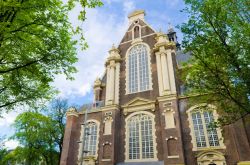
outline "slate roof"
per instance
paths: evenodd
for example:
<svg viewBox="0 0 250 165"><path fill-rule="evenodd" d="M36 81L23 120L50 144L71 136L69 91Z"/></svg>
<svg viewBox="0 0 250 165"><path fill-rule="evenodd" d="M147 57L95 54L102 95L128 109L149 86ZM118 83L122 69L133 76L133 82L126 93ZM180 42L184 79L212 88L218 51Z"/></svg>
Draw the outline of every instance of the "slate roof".
<svg viewBox="0 0 250 165"><path fill-rule="evenodd" d="M191 53L189 52L185 53L181 50L178 50L176 53L176 59L178 67L179 68L181 68L184 62L188 62L188 61L191 57Z"/></svg>

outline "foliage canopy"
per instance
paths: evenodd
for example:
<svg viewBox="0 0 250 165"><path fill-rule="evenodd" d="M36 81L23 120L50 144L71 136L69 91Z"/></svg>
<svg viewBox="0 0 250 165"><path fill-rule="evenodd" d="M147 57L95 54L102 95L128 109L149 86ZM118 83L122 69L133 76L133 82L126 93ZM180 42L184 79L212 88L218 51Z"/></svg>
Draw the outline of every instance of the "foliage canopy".
<svg viewBox="0 0 250 165"><path fill-rule="evenodd" d="M59 164L61 154L62 150L63 137L65 124L65 116L66 112L69 107L66 100L57 99L53 101L51 105L45 109L43 109L44 113L40 113L35 111L25 112L17 116L17 117L13 125L16 131L12 138L18 141L21 146L16 148L15 150L11 152L6 156L5 155L5 160L18 163L23 162L27 164L34 165L41 163L48 165L54 165Z"/></svg>
<svg viewBox="0 0 250 165"><path fill-rule="evenodd" d="M221 124L229 124L232 122L237 120L250 113L250 29L250 25L249 0L199 0L184 0L188 7L184 11L189 14L189 19L187 23L182 24L181 29L184 34L183 46L187 52L192 52L192 58L183 70L184 74L183 79L190 90L190 94L198 94L203 95L202 100L208 103L216 104L224 116L219 120Z"/></svg>
<svg viewBox="0 0 250 165"><path fill-rule="evenodd" d="M76 49L75 48L77 41L72 39L72 35L77 34L82 34L80 28L73 29L68 19L68 11L74 8L75 3L80 2L83 8L78 18L84 22L85 16L85 8L99 6L103 4L98 0L70 0L65 6L61 0L2 0L0 4L0 88L0 109L4 109L8 110L12 108L16 105L25 104L31 105L38 99L49 99L53 93L51 90L52 88L50 84L53 80L56 74L65 74L67 78L72 80L73 78L71 74L76 72L76 68L72 65L77 62Z"/></svg>

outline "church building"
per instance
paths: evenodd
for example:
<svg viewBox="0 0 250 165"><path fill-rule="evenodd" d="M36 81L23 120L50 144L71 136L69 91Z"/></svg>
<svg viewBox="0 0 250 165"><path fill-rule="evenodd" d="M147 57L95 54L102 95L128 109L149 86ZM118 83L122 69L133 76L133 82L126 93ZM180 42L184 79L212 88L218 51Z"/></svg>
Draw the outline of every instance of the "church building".
<svg viewBox="0 0 250 165"><path fill-rule="evenodd" d="M197 104L189 104L189 97L183 95L184 88L178 77L178 71L182 69L182 62L187 61L190 55L182 53L180 46L177 41L176 33L173 28L169 28L166 33L156 31L145 21L145 13L142 9L133 12L128 16L129 26L121 41L116 48L114 45L110 49L108 58L104 61L105 65L104 75L96 80L93 85L94 95L94 102L91 107L84 106L80 109L71 108L67 113L67 122L65 131L62 156L60 165L250 165L250 125L240 120L221 129L210 128L209 123L216 121L219 115L215 106L210 104L197 102Z"/></svg>

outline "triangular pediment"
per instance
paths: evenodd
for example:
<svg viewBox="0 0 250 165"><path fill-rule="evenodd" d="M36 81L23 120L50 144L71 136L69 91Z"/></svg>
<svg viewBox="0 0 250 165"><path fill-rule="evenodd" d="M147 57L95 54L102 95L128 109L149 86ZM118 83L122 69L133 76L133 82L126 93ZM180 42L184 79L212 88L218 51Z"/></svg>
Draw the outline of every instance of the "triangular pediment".
<svg viewBox="0 0 250 165"><path fill-rule="evenodd" d="M123 106L121 107L128 107L142 105L155 103L155 101L153 101L143 98L137 97L127 103Z"/></svg>
<svg viewBox="0 0 250 165"><path fill-rule="evenodd" d="M132 112L144 110L150 110L154 111L155 109L155 101L150 100L138 97L135 98L122 106L123 110L124 108L124 113L125 115L130 112Z"/></svg>

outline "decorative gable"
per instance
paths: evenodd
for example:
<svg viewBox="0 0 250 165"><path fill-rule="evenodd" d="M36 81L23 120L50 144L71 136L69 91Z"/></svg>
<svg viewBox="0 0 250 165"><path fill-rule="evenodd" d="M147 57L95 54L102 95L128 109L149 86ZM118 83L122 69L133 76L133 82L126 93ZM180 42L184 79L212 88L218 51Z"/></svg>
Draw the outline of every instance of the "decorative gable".
<svg viewBox="0 0 250 165"><path fill-rule="evenodd" d="M152 35L156 33L155 32L152 27L151 28L149 24L147 24L144 18L145 14L144 11L140 10L132 12L128 17L129 19L129 27L126 32L120 43L120 44L124 43L131 42L136 38L137 38L136 34L135 36L135 31L138 29L139 33L140 33L138 37L142 38L152 34ZM136 27L137 29L135 29Z"/></svg>
<svg viewBox="0 0 250 165"><path fill-rule="evenodd" d="M122 106L124 115L126 115L131 112L133 112L145 110L150 110L155 111L155 101L153 101L146 99L138 97L135 98L124 105Z"/></svg>

